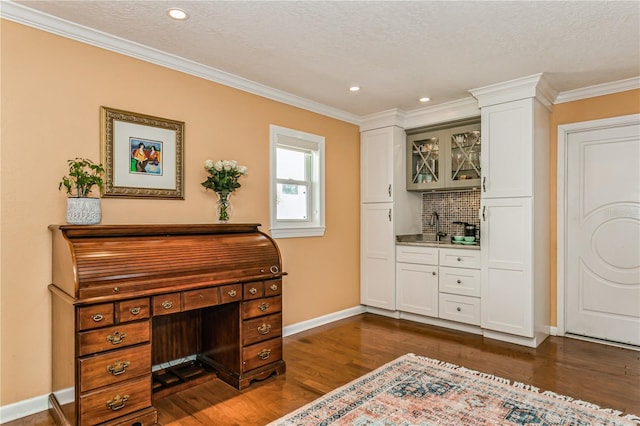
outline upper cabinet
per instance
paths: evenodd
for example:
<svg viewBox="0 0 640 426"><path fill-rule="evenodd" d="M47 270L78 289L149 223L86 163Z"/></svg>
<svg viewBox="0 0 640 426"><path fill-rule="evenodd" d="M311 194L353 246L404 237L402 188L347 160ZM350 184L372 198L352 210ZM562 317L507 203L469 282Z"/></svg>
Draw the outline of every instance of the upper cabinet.
<svg viewBox="0 0 640 426"><path fill-rule="evenodd" d="M407 142L407 180L406 189L422 191L476 187L480 186L481 165L481 129L480 120L476 119L408 131Z"/></svg>
<svg viewBox="0 0 640 426"><path fill-rule="evenodd" d="M361 202L365 203L378 202L392 202L395 189L393 184L394 176L394 134L402 131L396 127L388 127L362 132L361 137Z"/></svg>

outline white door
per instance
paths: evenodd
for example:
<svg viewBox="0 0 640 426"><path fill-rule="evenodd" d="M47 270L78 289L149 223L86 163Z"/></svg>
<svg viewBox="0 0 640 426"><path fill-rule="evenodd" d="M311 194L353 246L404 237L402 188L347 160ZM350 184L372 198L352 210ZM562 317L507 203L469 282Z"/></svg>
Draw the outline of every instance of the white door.
<svg viewBox="0 0 640 426"><path fill-rule="evenodd" d="M565 297L566 333L574 334L640 346L640 122L617 127L603 128L580 131L568 134L566 141L566 249L565 260L566 270Z"/></svg>
<svg viewBox="0 0 640 426"><path fill-rule="evenodd" d="M373 203L362 205L361 214L361 304L391 310L395 310L395 274L394 237L392 217L392 203Z"/></svg>

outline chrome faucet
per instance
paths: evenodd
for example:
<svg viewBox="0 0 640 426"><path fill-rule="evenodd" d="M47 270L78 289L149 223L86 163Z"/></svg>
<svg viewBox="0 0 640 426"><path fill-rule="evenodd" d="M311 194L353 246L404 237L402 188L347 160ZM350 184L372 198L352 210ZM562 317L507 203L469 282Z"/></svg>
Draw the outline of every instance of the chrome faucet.
<svg viewBox="0 0 640 426"><path fill-rule="evenodd" d="M436 231L435 235L436 237L436 241L440 241L442 236L443 237L447 235L448 234L440 232L439 223L439 217L438 213L434 211L431 215L430 221L430 225L433 226L435 225Z"/></svg>

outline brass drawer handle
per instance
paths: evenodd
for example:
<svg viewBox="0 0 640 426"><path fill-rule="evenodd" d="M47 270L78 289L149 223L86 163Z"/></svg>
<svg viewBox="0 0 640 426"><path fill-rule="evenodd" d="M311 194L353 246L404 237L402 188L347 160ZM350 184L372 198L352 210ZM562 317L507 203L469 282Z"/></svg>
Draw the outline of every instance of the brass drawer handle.
<svg viewBox="0 0 640 426"><path fill-rule="evenodd" d="M235 290L230 290L228 293L229 296L232 297L236 297L237 293Z"/></svg>
<svg viewBox="0 0 640 426"><path fill-rule="evenodd" d="M114 345L121 343L125 339L126 335L126 333L120 333L118 330L111 335L106 336L106 340Z"/></svg>
<svg viewBox="0 0 640 426"><path fill-rule="evenodd" d="M263 302L258 307L259 310L263 312L267 311L269 308L269 303Z"/></svg>
<svg viewBox="0 0 640 426"><path fill-rule="evenodd" d="M269 358L271 353L271 350L269 349L264 349L257 354L259 355L257 355L260 360L265 360Z"/></svg>
<svg viewBox="0 0 640 426"><path fill-rule="evenodd" d="M123 374L129 366L131 362L127 361L117 360L112 365L108 365L107 368L107 372L113 375L113 376L117 376Z"/></svg>
<svg viewBox="0 0 640 426"><path fill-rule="evenodd" d="M141 311L141 307L134 307L130 308L131 315L138 315Z"/></svg>
<svg viewBox="0 0 640 426"><path fill-rule="evenodd" d="M121 409L124 408L129 398L129 395L126 395L122 396L118 394L112 399L106 402L106 406L113 411L116 411Z"/></svg>
<svg viewBox="0 0 640 426"><path fill-rule="evenodd" d="M255 288L251 288L249 291L250 294L253 295L257 294L257 289Z"/></svg>
<svg viewBox="0 0 640 426"><path fill-rule="evenodd" d="M170 309L173 305L171 301L168 301L166 300L162 302L161 306L165 309Z"/></svg>
<svg viewBox="0 0 640 426"><path fill-rule="evenodd" d="M265 335L269 333L271 329L271 325L269 324L263 323L262 325L257 328L258 333L262 335Z"/></svg>
<svg viewBox="0 0 640 426"><path fill-rule="evenodd" d="M278 286L276 284L272 284L270 287L270 288L272 291L276 291L278 290Z"/></svg>
<svg viewBox="0 0 640 426"><path fill-rule="evenodd" d="M104 317L101 313L97 313L93 315L92 314L91 319L95 322L99 322L103 320L104 318Z"/></svg>

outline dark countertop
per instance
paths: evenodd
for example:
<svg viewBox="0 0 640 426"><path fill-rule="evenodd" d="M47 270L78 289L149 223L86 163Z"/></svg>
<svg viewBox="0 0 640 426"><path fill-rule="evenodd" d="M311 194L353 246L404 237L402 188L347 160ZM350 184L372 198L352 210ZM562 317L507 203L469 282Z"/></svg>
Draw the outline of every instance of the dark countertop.
<svg viewBox="0 0 640 426"><path fill-rule="evenodd" d="M478 241L473 244L453 243L450 236L443 237L443 241L436 241L435 236L426 234L412 234L408 235L396 235L396 245L422 246L429 247L452 248L471 249L480 250L480 245Z"/></svg>

